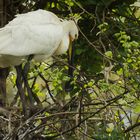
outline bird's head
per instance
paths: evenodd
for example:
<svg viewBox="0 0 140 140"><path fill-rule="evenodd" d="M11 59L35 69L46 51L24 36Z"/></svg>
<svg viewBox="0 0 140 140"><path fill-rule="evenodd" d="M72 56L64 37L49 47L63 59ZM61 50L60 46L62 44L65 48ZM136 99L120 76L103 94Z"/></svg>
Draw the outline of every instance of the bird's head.
<svg viewBox="0 0 140 140"><path fill-rule="evenodd" d="M69 38L69 47L68 48L69 60L71 60L73 55L72 52L73 52L72 49L72 42L77 39L78 39L78 28L75 21L74 20L71 20L67 21L67 26Z"/></svg>
<svg viewBox="0 0 140 140"><path fill-rule="evenodd" d="M78 29L76 24L77 23L72 20L70 20L69 23L70 28L69 29L69 33L70 41L75 41L73 40L78 39Z"/></svg>

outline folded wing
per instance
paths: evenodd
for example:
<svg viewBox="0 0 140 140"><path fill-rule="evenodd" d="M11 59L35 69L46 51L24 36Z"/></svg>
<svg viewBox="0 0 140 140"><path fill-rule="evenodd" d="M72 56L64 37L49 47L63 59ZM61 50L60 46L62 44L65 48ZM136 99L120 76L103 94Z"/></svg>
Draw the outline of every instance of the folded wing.
<svg viewBox="0 0 140 140"><path fill-rule="evenodd" d="M12 21L6 26L0 30L0 54L5 55L22 56L26 56L32 54L38 54L42 55L43 54L48 55L48 57L53 54L59 45L64 35L62 26L59 18L55 15L50 12L42 10L37 10L39 11L32 12L25 14L20 15Z"/></svg>

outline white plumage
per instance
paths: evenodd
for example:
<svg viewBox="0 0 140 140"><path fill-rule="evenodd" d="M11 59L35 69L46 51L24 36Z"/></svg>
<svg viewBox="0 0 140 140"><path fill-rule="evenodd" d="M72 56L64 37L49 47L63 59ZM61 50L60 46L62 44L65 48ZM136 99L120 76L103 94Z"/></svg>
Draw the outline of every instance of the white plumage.
<svg viewBox="0 0 140 140"><path fill-rule="evenodd" d="M66 52L69 46L70 42L71 41L72 41L78 37L78 31L77 26L76 26L74 21L70 20L68 21L59 19L56 15L51 12L43 10L36 10L38 11L34 11L23 14L17 15L15 19L14 19L10 22L4 27L0 29L0 67L6 67L20 64L24 61L22 60L25 59L30 55L34 55L34 59L38 61L41 61L48 58L53 55L58 55Z"/></svg>

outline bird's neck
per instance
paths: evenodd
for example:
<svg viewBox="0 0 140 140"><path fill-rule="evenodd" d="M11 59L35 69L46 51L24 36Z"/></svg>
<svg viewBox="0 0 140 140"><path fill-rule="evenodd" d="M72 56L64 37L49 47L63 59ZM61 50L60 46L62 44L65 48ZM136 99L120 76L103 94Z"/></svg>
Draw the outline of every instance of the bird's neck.
<svg viewBox="0 0 140 140"><path fill-rule="evenodd" d="M69 38L70 40L69 35L71 27L71 22L69 21L63 21L62 24L64 32L64 35L57 50L55 51L54 55L59 55L64 53L68 50L69 44L69 40L70 42Z"/></svg>
<svg viewBox="0 0 140 140"><path fill-rule="evenodd" d="M71 21L63 21L62 23L64 31L66 34L69 34L72 24Z"/></svg>

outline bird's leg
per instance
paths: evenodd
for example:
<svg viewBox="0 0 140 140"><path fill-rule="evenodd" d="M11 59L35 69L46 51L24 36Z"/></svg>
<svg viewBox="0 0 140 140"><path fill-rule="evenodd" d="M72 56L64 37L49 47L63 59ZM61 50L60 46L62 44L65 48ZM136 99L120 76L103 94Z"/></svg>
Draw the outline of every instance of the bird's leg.
<svg viewBox="0 0 140 140"><path fill-rule="evenodd" d="M6 104L6 80L9 73L9 68L1 68L0 71L0 104L1 106L5 106Z"/></svg>
<svg viewBox="0 0 140 140"><path fill-rule="evenodd" d="M25 97L25 93L22 86L23 81L22 80L22 65L18 65L20 66L15 66L17 73L16 85L17 87L19 96L20 96L23 109L23 113L26 119L27 118L28 118L29 115L28 114L27 108L28 110L27 105L27 103Z"/></svg>
<svg viewBox="0 0 140 140"><path fill-rule="evenodd" d="M28 83L28 74L30 67L30 61L32 60L33 56L34 55L30 55L28 58L28 60L23 69L22 74L23 72L23 77L24 83L27 89L29 97L31 107L35 106L34 105L33 94L31 89Z"/></svg>
<svg viewBox="0 0 140 140"><path fill-rule="evenodd" d="M34 56L32 55L31 54L28 58L28 60L23 69L22 74L25 87L26 87L29 99L30 107L30 115L34 114L42 105L40 100L37 95L32 92L32 89L33 87L29 85L28 80L28 74L30 67L30 62ZM37 102L38 108L35 108L35 104L34 106L35 100Z"/></svg>

